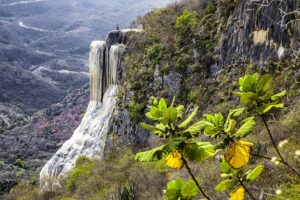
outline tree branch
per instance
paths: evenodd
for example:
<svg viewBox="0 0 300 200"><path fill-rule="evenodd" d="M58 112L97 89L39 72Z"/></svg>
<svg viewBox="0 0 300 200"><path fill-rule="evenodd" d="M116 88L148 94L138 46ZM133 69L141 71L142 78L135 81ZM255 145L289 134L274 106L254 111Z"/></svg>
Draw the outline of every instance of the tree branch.
<svg viewBox="0 0 300 200"><path fill-rule="evenodd" d="M188 172L195 183L199 190L202 194L203 196L209 200L210 200L212 199L208 196L206 194L202 188L201 187L199 183L193 174L191 170L191 169L187 163L187 162L182 156L182 159L186 168L188 171Z"/></svg>

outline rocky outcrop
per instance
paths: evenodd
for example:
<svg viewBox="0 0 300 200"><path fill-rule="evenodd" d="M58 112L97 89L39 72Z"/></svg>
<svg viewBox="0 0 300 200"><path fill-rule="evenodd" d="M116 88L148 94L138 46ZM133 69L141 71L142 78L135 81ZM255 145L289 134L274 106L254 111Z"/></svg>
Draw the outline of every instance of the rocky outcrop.
<svg viewBox="0 0 300 200"><path fill-rule="evenodd" d="M116 107L117 95L118 88L117 85L111 85L105 94L103 99L103 103L95 101L90 101L89 105L80 125L75 131L72 137L64 143L64 144L46 164L43 168L40 174L41 182L42 186L47 186L47 181L52 178L60 177L65 175L74 167L76 160L79 156L96 157L100 157L103 155L103 151L105 144L107 134L110 128L112 113ZM59 183L53 182L57 185Z"/></svg>
<svg viewBox="0 0 300 200"><path fill-rule="evenodd" d="M122 42L126 41L126 35L129 31L114 31L108 35L108 42L102 41L93 41L91 45L89 56L90 78L90 102L86 112L79 126L75 131L72 137L68 140L62 146L46 164L40 172L40 180L42 189L46 189L51 184L60 185L58 180L66 175L74 166L76 161L79 156L86 156L91 158L102 157L105 147L107 135L111 130L113 126L112 119L117 106L117 101L118 87L117 85L121 70L121 60L125 49L125 45Z"/></svg>
<svg viewBox="0 0 300 200"><path fill-rule="evenodd" d="M237 6L234 12L230 17L227 23L227 31L222 37L222 43L220 53L219 67L235 63L259 61L266 63L271 59L279 60L283 57L291 46L295 47L299 41L300 40L290 35L299 36L299 26L292 23L294 16L293 14L284 16L283 11L287 13L297 9L297 0L281 1L259 1L242 0ZM291 32L298 32L298 34L291 34Z"/></svg>

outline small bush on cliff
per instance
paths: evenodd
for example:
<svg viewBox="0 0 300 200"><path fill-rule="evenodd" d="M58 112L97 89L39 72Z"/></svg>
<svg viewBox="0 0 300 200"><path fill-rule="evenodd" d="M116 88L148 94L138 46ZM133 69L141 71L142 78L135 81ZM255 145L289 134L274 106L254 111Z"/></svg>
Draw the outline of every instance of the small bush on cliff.
<svg viewBox="0 0 300 200"><path fill-rule="evenodd" d="M178 45L182 47L182 46L191 44L193 42L192 39L190 40L185 39L188 38L195 38L196 30L196 28L199 23L199 15L198 13L194 11L184 10L184 11L181 16L178 17L176 21L176 23L177 39Z"/></svg>
<svg viewBox="0 0 300 200"><path fill-rule="evenodd" d="M145 108L145 106L141 104L132 102L132 105L131 103L129 107L128 110L129 108L129 113L130 119L134 122L139 122L143 117L143 112Z"/></svg>
<svg viewBox="0 0 300 200"><path fill-rule="evenodd" d="M91 171L95 166L95 162L86 157L82 156L77 159L75 168L74 169L70 174L68 180L67 178L66 186L69 190L73 191L78 187L78 183L85 180L86 179L91 175Z"/></svg>

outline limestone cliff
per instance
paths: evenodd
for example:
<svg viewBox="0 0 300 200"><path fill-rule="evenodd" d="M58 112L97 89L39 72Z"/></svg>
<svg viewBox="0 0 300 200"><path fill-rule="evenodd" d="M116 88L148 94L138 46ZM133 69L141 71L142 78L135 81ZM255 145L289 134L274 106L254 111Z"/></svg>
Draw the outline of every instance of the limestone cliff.
<svg viewBox="0 0 300 200"><path fill-rule="evenodd" d="M278 60L284 57L291 48L295 49L299 48L299 21L296 20L295 11L299 9L296 1L292 0L284 1L260 1L242 0L236 7L232 14L227 21L227 31L223 34L220 52L220 58L219 65L222 66L230 64L245 62L261 61L265 63L272 59Z"/></svg>
<svg viewBox="0 0 300 200"><path fill-rule="evenodd" d="M90 76L90 102L86 112L79 126L75 131L72 137L63 144L63 145L47 163L40 172L40 177L42 188L47 189L48 185L50 188L50 182L59 185L58 179L64 176L74 167L76 160L79 156L86 156L91 158L102 157L105 146L107 135L112 127L111 122L113 114L117 105L118 86L117 86L121 63L122 56L125 49L126 35L130 30L119 31L114 31L109 34L107 42L103 41L93 41L90 48L89 58ZM117 33L118 37L114 37Z"/></svg>

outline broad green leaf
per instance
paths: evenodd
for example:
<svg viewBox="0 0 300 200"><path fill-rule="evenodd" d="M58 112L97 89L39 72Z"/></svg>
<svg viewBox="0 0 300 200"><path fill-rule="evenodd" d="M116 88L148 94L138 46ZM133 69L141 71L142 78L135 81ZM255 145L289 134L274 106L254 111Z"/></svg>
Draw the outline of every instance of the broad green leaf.
<svg viewBox="0 0 300 200"><path fill-rule="evenodd" d="M235 129L235 125L234 122L229 122L233 119L231 119L232 116L237 117L238 117L243 114L246 110L246 108L237 108L239 109L230 110L230 111L227 117L224 127L225 132L228 132L233 131L234 127ZM228 124L231 123L231 125Z"/></svg>
<svg viewBox="0 0 300 200"><path fill-rule="evenodd" d="M237 117L241 116L246 110L246 108L244 107L242 108L238 108L230 111L233 113L232 116Z"/></svg>
<svg viewBox="0 0 300 200"><path fill-rule="evenodd" d="M144 123L140 123L141 127L148 130L153 131L151 132L159 131L163 132L164 131L160 129L151 125Z"/></svg>
<svg viewBox="0 0 300 200"><path fill-rule="evenodd" d="M242 125L237 131L234 135L235 138L242 138L247 136L252 130L255 125L255 122L254 117L250 117L248 118L247 118L242 121Z"/></svg>
<svg viewBox="0 0 300 200"><path fill-rule="evenodd" d="M231 167L225 160L224 158L223 158L219 165L220 167L221 174L222 173L226 173L227 174L231 173L232 168Z"/></svg>
<svg viewBox="0 0 300 200"><path fill-rule="evenodd" d="M181 193L183 198L188 199L193 199L198 196L199 190L196 185L194 181L192 180L188 180L190 181L186 181L186 183L185 183Z"/></svg>
<svg viewBox="0 0 300 200"><path fill-rule="evenodd" d="M187 126L190 122L191 124L191 122L196 115L197 115L198 111L198 107L196 107L192 113L177 127L182 128L188 127Z"/></svg>
<svg viewBox="0 0 300 200"><path fill-rule="evenodd" d="M240 98L240 102L245 105L252 105L257 99L258 101L258 95L256 93L250 92L245 92L241 94Z"/></svg>
<svg viewBox="0 0 300 200"><path fill-rule="evenodd" d="M171 124L177 122L178 117L177 116L177 109L173 107L170 107L166 109L164 113L162 123L165 124Z"/></svg>
<svg viewBox="0 0 300 200"><path fill-rule="evenodd" d="M166 195L168 200L176 200L181 199L182 195L181 197L181 190L175 189L167 189L166 191Z"/></svg>
<svg viewBox="0 0 300 200"><path fill-rule="evenodd" d="M141 152L137 153L135 157L135 160L143 162L147 162L156 161L161 159L163 155L164 154L166 153L164 149L166 148L166 145L164 145L150 150L149 151Z"/></svg>
<svg viewBox="0 0 300 200"><path fill-rule="evenodd" d="M219 192L228 191L232 189L233 189L233 188L236 184L236 180L228 179L226 180L225 180L218 184L215 188L215 190Z"/></svg>
<svg viewBox="0 0 300 200"><path fill-rule="evenodd" d="M178 118L182 118L184 114L185 110L183 105L180 105L176 107L177 113Z"/></svg>
<svg viewBox="0 0 300 200"><path fill-rule="evenodd" d="M182 145L186 139L187 138L177 138L170 140L170 141L166 147L165 150L169 152L173 151L175 149L181 148Z"/></svg>
<svg viewBox="0 0 300 200"><path fill-rule="evenodd" d="M215 154L214 146L211 143L207 142L196 142L198 143L187 144L184 150L184 154L186 158L191 161L199 161L197 162L203 161L211 157Z"/></svg>
<svg viewBox="0 0 300 200"><path fill-rule="evenodd" d="M165 137L169 136L169 134L168 130L169 126L167 125L165 125L161 123L158 124L154 127L158 129L153 132L153 133L158 136L163 138L167 138Z"/></svg>
<svg viewBox="0 0 300 200"><path fill-rule="evenodd" d="M151 125L144 123L140 123L141 127L145 129L149 130L155 134L156 135L160 137L166 138L164 137L168 136L168 132L167 134L166 129L167 128L169 127L166 125L161 124L161 123L156 125L155 127Z"/></svg>
<svg viewBox="0 0 300 200"><path fill-rule="evenodd" d="M160 122L162 120L164 112L163 114L163 111L158 108L154 106L149 106L149 110L150 108L149 112L146 113L146 117L151 120Z"/></svg>
<svg viewBox="0 0 300 200"><path fill-rule="evenodd" d="M177 200L181 198L182 197L181 195L181 191L177 189L167 189L166 191L166 195L168 200Z"/></svg>
<svg viewBox="0 0 300 200"><path fill-rule="evenodd" d="M239 97L245 92L232 92L235 96Z"/></svg>
<svg viewBox="0 0 300 200"><path fill-rule="evenodd" d="M231 118L228 122L228 124L229 125L225 126L225 130L223 130L227 133L232 133L230 132L234 131L234 130L236 126L236 120L232 119Z"/></svg>
<svg viewBox="0 0 300 200"><path fill-rule="evenodd" d="M258 95L262 96L266 94L270 86L270 84L272 80L271 76L268 74L264 74L266 75L263 75L259 81L258 81L256 90L258 94Z"/></svg>
<svg viewBox="0 0 300 200"><path fill-rule="evenodd" d="M231 179L233 176L233 174L230 174L222 173L220 176L225 179Z"/></svg>
<svg viewBox="0 0 300 200"><path fill-rule="evenodd" d="M245 75L245 76L240 78L239 80L240 90L244 92L248 92L252 91L251 92L255 91L255 90L257 83L258 77L259 77L258 73L255 73L251 75Z"/></svg>
<svg viewBox="0 0 300 200"><path fill-rule="evenodd" d="M200 132L202 130L208 125L211 124L205 121L200 121L198 122L197 122L192 125L182 133L190 133L192 137L193 136L197 136Z"/></svg>
<svg viewBox="0 0 300 200"><path fill-rule="evenodd" d="M272 96L271 97L272 102L273 101L277 101L278 100L282 97L286 95L286 90L283 90L283 91L279 93Z"/></svg>
<svg viewBox="0 0 300 200"><path fill-rule="evenodd" d="M215 116L212 114L205 114L206 120L209 122L214 124L214 120Z"/></svg>
<svg viewBox="0 0 300 200"><path fill-rule="evenodd" d="M206 114L205 116L207 121L211 123L216 126L222 127L224 123L223 115L220 113L216 113L218 114Z"/></svg>
<svg viewBox="0 0 300 200"><path fill-rule="evenodd" d="M284 104L280 103L281 104L269 105L267 107L266 106L262 112L264 114L268 112L273 108L283 108L284 106Z"/></svg>
<svg viewBox="0 0 300 200"><path fill-rule="evenodd" d="M158 107L159 109L163 111L166 109L167 109L167 105L164 98L162 98L159 100Z"/></svg>
<svg viewBox="0 0 300 200"><path fill-rule="evenodd" d="M158 101L155 97L152 102L153 105L158 105Z"/></svg>
<svg viewBox="0 0 300 200"><path fill-rule="evenodd" d="M219 127L217 127L212 124L211 125L207 125L204 130L204 134L208 136L208 137L212 137L213 138L218 136L221 132L221 128Z"/></svg>
<svg viewBox="0 0 300 200"><path fill-rule="evenodd" d="M260 176L263 171L264 167L264 166L260 164L258 165L253 169L247 172L246 174L247 174L245 178L247 181L251 181L255 180Z"/></svg>
<svg viewBox="0 0 300 200"><path fill-rule="evenodd" d="M166 195L168 198L168 200L177 200L182 197L181 192L184 186L184 180L180 178L176 178L178 179L168 182L167 185Z"/></svg>
<svg viewBox="0 0 300 200"><path fill-rule="evenodd" d="M214 124L219 126L223 126L224 120L223 122L224 118L223 120L223 115L221 113L217 113L215 116L214 122L216 122Z"/></svg>
<svg viewBox="0 0 300 200"><path fill-rule="evenodd" d="M217 137L222 130L223 128L223 117L221 113L217 113L219 114L213 114L215 115L210 114L206 114L205 117L206 117L207 125L204 130L204 134L208 136L209 137Z"/></svg>
<svg viewBox="0 0 300 200"><path fill-rule="evenodd" d="M224 158L222 158L222 160L219 165L220 165L220 170L222 174L227 174L229 176L238 175L236 174L240 171L238 170L233 168L228 164Z"/></svg>

